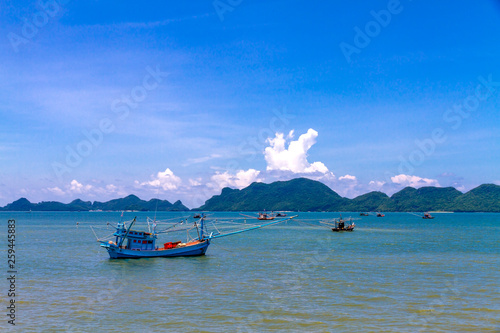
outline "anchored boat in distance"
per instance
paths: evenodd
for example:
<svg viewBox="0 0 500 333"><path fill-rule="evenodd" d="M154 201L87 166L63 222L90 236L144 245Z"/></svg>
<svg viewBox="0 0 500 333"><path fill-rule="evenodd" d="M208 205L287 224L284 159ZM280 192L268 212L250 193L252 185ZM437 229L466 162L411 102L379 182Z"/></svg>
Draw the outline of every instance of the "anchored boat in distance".
<svg viewBox="0 0 500 333"><path fill-rule="evenodd" d="M265 212L260 212L258 218L256 219L261 220L274 220L276 216L271 213L272 214L269 214Z"/></svg>
<svg viewBox="0 0 500 333"><path fill-rule="evenodd" d="M351 223L346 225L346 224L345 220L341 217L343 216L341 214L339 219L334 219L333 222L326 222L320 221L320 223L330 226L333 232L354 231L355 224L352 222L352 218L349 218L349 223Z"/></svg>

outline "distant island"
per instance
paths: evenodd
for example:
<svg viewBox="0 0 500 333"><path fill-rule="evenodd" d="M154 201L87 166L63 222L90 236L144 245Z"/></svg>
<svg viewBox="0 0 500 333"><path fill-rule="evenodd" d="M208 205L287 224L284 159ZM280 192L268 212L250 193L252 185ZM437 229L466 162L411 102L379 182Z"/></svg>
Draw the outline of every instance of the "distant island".
<svg viewBox="0 0 500 333"><path fill-rule="evenodd" d="M122 211L126 210L141 211L189 211L189 208L183 205L181 201L177 201L173 204L166 200L152 199L148 201L141 200L141 199L134 195L130 195L124 198L111 200L106 202L101 202L97 201L93 202L77 199L68 204L52 201L36 203L32 203L24 197L11 203L0 209L0 211L102 211Z"/></svg>
<svg viewBox="0 0 500 333"><path fill-rule="evenodd" d="M323 183L305 178L298 178L287 181L278 181L270 184L258 183L253 183L242 190L227 188L222 189L221 194L208 199L203 206L192 210L197 211L259 211L263 210L272 211L307 211L316 212L320 211L333 212L355 211L364 212L414 212L437 211L462 212L500 212L500 186L493 184L483 184L465 193L459 191L452 187L423 187L418 189L407 187L389 197L384 193L375 191L364 194L352 199L342 197ZM111 211L133 210L138 211L190 211L181 201L177 201L173 204L166 200L154 199L147 201L142 200L133 194L124 198L111 200L106 202L75 200L68 204L53 201L36 203L32 203L23 197L1 208L0 211L90 211L94 210Z"/></svg>

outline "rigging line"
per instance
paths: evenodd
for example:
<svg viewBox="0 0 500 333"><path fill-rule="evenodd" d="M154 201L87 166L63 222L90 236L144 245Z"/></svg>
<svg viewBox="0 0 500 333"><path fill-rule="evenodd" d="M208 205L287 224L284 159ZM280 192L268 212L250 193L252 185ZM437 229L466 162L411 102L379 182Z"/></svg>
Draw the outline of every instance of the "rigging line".
<svg viewBox="0 0 500 333"><path fill-rule="evenodd" d="M422 217L422 215L410 212L407 212L407 213L415 216Z"/></svg>
<svg viewBox="0 0 500 333"><path fill-rule="evenodd" d="M217 247L225 251L230 253L232 256L236 256L237 254L233 251L229 250L226 248L220 245L219 243L215 242L210 244L213 244L213 246Z"/></svg>
<svg viewBox="0 0 500 333"><path fill-rule="evenodd" d="M175 227L180 223L181 224L183 224L184 221L182 221L180 222L175 224L165 229L158 231L157 233L177 232L180 231L193 229L193 227L190 227L186 226L185 228L179 229L169 230Z"/></svg>
<svg viewBox="0 0 500 333"><path fill-rule="evenodd" d="M213 221L211 222L213 226L217 231L220 235L221 232L220 231L214 223Z"/></svg>
<svg viewBox="0 0 500 333"><path fill-rule="evenodd" d="M242 214L239 215L244 216L248 218L248 217L257 219L259 217L257 216L253 216Z"/></svg>
<svg viewBox="0 0 500 333"><path fill-rule="evenodd" d="M189 230L187 230L187 238L186 236L187 242L186 240L187 243L192 241L194 238L191 238L190 233L189 235Z"/></svg>
<svg viewBox="0 0 500 333"><path fill-rule="evenodd" d="M207 237L210 239L223 237L252 230L264 227L270 225L284 222L292 219L298 216L299 215L295 215L286 219L280 220L275 221L267 223L257 226L245 229L232 232L226 234L216 235L211 237Z"/></svg>
<svg viewBox="0 0 500 333"><path fill-rule="evenodd" d="M114 237L114 232L113 234L108 235L97 240L102 241L103 241L107 239L112 239L113 235Z"/></svg>
<svg viewBox="0 0 500 333"><path fill-rule="evenodd" d="M175 217L167 219L157 220L157 223L169 223L166 221L177 220L180 218L179 216L178 216L176 217ZM181 217L181 219L184 220L185 218L186 217Z"/></svg>
<svg viewBox="0 0 500 333"><path fill-rule="evenodd" d="M94 234L97 240L98 242L99 240L99 239L94 230L92 226L90 226L90 227Z"/></svg>
<svg viewBox="0 0 500 333"><path fill-rule="evenodd" d="M232 225L219 225L216 228L215 225L212 227L222 230L226 230L224 231L235 229L235 230L246 229L254 227L258 227L261 225L238 225L240 226ZM213 226L208 225L211 227Z"/></svg>
<svg viewBox="0 0 500 333"><path fill-rule="evenodd" d="M177 229L171 230L167 230L157 231L156 234L162 234L175 233L180 232L186 230L192 230L195 228L191 227L186 227L188 228Z"/></svg>
<svg viewBox="0 0 500 333"><path fill-rule="evenodd" d="M329 222L324 222L320 221L319 223L331 226L333 226L333 224ZM339 223L339 221L334 221L335 224Z"/></svg>
<svg viewBox="0 0 500 333"><path fill-rule="evenodd" d="M157 223L157 225L163 227L170 228L177 225L182 223L183 222L179 222L175 223Z"/></svg>
<svg viewBox="0 0 500 333"><path fill-rule="evenodd" d="M323 219L315 218L311 219L307 219L301 218L297 220L298 222L298 220L303 221L312 221L325 220ZM329 218L330 220L333 219L339 219L337 218Z"/></svg>
<svg viewBox="0 0 500 333"><path fill-rule="evenodd" d="M158 205L159 198L157 197L159 196L160 182L158 182L158 184L156 198L157 196L156 201L155 211L154 220L156 220L157 209Z"/></svg>
<svg viewBox="0 0 500 333"><path fill-rule="evenodd" d="M237 230L241 229L245 229L249 227L256 227L260 225L245 225L241 224L237 225L223 224L218 224L211 222L207 222L207 227L212 228L221 229L219 230L237 229Z"/></svg>
<svg viewBox="0 0 500 333"><path fill-rule="evenodd" d="M223 217L217 218L220 220L244 220L248 219L248 217L250 217L250 216L247 217ZM251 218L258 219L256 218L258 217L255 216L251 217Z"/></svg>
<svg viewBox="0 0 500 333"><path fill-rule="evenodd" d="M243 223L237 222L227 221L221 220L223 221L218 221L222 224L223 223L227 224L231 224L245 226L256 226L260 224ZM212 223L214 222L212 221L211 221Z"/></svg>
<svg viewBox="0 0 500 333"><path fill-rule="evenodd" d="M295 220L299 223L304 224L315 227L323 227L320 225L318 225L310 223L304 222L301 220Z"/></svg>
<svg viewBox="0 0 500 333"><path fill-rule="evenodd" d="M88 227L91 227L97 230L107 230L109 226L95 226L91 225Z"/></svg>

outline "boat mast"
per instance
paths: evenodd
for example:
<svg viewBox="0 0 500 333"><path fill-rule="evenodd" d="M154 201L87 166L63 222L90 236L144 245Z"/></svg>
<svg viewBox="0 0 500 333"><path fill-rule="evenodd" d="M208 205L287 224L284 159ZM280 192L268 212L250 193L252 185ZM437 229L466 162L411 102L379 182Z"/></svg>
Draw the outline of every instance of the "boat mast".
<svg viewBox="0 0 500 333"><path fill-rule="evenodd" d="M125 236L123 236L118 247L121 247L123 242L128 235L132 227L136 220L136 217L134 217L134 218L126 232Z"/></svg>
<svg viewBox="0 0 500 333"><path fill-rule="evenodd" d="M200 228L199 239L200 241L203 240L204 234L204 218L206 217L202 216L200 220Z"/></svg>

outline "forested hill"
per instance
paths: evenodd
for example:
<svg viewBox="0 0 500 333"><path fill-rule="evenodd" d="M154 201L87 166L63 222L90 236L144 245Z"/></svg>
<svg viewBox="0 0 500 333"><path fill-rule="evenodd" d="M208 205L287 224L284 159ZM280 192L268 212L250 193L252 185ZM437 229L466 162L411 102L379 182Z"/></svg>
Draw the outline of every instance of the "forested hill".
<svg viewBox="0 0 500 333"><path fill-rule="evenodd" d="M130 195L124 198L111 200L106 202L93 202L77 199L67 204L53 201L49 201L37 203L32 203L25 198L22 198L13 202L0 209L0 211L84 211L96 210L111 211L133 210L142 211L187 211L190 209L183 205L181 201L177 201L173 204L166 200L152 199L148 201L141 200L141 199L134 195Z"/></svg>
<svg viewBox="0 0 500 333"><path fill-rule="evenodd" d="M352 199L343 198L327 186L320 182L304 178L300 178L287 181L280 181L269 184L255 183L241 190L224 188L220 195L216 195L206 201L204 205L196 209L202 211L289 211L374 211L397 212L422 211L488 212L500 212L500 186L492 184L484 184L466 193L461 192L451 187L424 187L417 189L408 187L394 194L390 197L380 192L370 192Z"/></svg>

